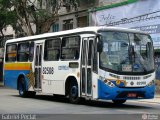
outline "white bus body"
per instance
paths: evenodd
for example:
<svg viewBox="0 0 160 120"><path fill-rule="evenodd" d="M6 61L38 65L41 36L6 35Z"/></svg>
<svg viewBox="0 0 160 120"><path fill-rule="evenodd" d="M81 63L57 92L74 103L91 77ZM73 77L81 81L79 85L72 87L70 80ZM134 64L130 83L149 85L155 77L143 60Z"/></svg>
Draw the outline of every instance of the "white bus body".
<svg viewBox="0 0 160 120"><path fill-rule="evenodd" d="M79 102L80 98L95 100L112 100L116 103L123 103L129 99L139 99L141 98L146 99L153 98L155 85L154 84L155 75L153 57L153 45L148 34L144 33L144 32L128 29L112 27L88 27L84 28L79 28L65 31L50 33L8 40L5 45L4 70L4 84L7 86L18 89L20 96L24 96L33 95L37 92L48 94L62 95L69 96L70 101L73 103ZM125 57L122 55L123 51L127 52ZM123 58L128 59L126 63L121 59ZM140 57L136 57L136 53L140 53ZM150 62L150 66L146 65Z"/></svg>

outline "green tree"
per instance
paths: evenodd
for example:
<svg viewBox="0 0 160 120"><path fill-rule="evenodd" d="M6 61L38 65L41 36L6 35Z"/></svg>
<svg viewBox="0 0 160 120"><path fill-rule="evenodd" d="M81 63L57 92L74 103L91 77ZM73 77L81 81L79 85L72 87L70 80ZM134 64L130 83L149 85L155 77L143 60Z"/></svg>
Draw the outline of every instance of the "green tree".
<svg viewBox="0 0 160 120"><path fill-rule="evenodd" d="M62 6L63 7L70 8L71 7L78 11L78 2L76 2L80 0L0 0L0 31L8 25L12 25L14 30L15 30L16 34L20 33L24 33L28 36L36 34L44 33L49 31L51 25L55 23L58 19L59 14L58 13L58 12ZM32 30L35 29L36 27L36 30ZM34 25L35 27L32 26Z"/></svg>
<svg viewBox="0 0 160 120"><path fill-rule="evenodd" d="M8 1L7 6L10 10L10 11L14 11L15 15L17 19L16 26L15 24L15 29L17 28L21 30L26 33L27 36L37 34L44 33L49 31L50 27L58 18L58 11L59 11L61 7L65 7L64 5L64 1L66 0L6 0ZM77 0L69 0L69 3L67 0L67 4L68 2L70 6L77 10L78 5L77 4ZM32 26L35 25L36 27L36 31L35 33Z"/></svg>
<svg viewBox="0 0 160 120"><path fill-rule="evenodd" d="M1 38L5 37L4 36L3 31L3 29L7 27L7 25L12 25L14 27L17 20L16 16L14 11L11 11L8 9L9 7L8 1L10 0L0 0L0 28Z"/></svg>

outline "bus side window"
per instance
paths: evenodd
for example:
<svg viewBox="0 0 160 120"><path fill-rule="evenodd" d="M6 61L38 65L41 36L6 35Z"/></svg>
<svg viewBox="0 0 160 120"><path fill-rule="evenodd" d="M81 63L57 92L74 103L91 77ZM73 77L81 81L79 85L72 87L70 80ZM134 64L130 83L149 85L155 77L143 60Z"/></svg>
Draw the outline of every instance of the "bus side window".
<svg viewBox="0 0 160 120"><path fill-rule="evenodd" d="M18 46L17 57L17 61L22 62L27 62L29 57L29 42L25 42L27 43L19 43Z"/></svg>
<svg viewBox="0 0 160 120"><path fill-rule="evenodd" d="M17 53L17 45L15 44L11 44L13 45L7 45L6 50L6 62L15 62L16 61Z"/></svg>
<svg viewBox="0 0 160 120"><path fill-rule="evenodd" d="M71 59L75 60L79 59L80 47L80 37L78 36L73 36L69 37L64 37L62 40L62 44L61 48L62 46L61 51L62 49L61 54L61 59L66 60L73 60Z"/></svg>
<svg viewBox="0 0 160 120"><path fill-rule="evenodd" d="M60 38L55 39L54 37L54 39L50 39L45 41L44 57L44 60L49 61L55 61L59 60L60 52L60 45L61 41Z"/></svg>

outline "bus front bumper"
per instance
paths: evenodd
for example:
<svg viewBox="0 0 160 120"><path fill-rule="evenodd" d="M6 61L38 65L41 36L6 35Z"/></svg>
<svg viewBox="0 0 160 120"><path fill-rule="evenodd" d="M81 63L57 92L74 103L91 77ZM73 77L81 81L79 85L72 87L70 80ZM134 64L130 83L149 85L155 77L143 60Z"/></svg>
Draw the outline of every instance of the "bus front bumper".
<svg viewBox="0 0 160 120"><path fill-rule="evenodd" d="M121 100L136 99L149 99L154 98L155 85L148 86L139 88L120 88L116 86L112 87L107 86L105 83L100 80L98 80L98 99L111 100Z"/></svg>

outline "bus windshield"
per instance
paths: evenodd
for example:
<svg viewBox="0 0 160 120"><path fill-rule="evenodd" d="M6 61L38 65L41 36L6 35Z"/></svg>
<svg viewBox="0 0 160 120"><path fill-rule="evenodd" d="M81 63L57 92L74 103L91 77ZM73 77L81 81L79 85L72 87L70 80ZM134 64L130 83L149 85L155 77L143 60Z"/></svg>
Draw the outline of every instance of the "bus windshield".
<svg viewBox="0 0 160 120"><path fill-rule="evenodd" d="M101 69L105 69L117 72L132 73L138 73L136 74L147 72L147 73L154 70L153 48L152 42L150 36L145 34L133 33L127 33L115 31L111 32L107 32L103 31L99 33L101 33L102 37L103 48L101 53L100 54L100 67Z"/></svg>

